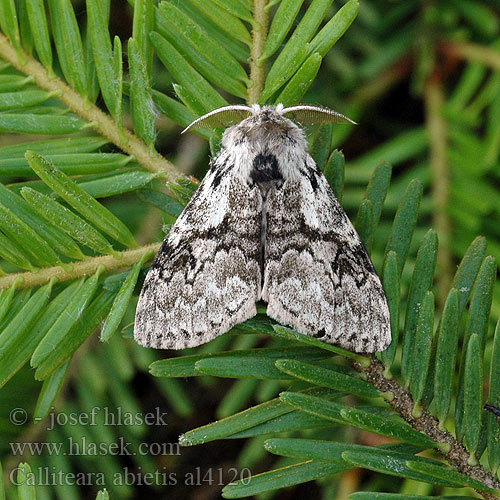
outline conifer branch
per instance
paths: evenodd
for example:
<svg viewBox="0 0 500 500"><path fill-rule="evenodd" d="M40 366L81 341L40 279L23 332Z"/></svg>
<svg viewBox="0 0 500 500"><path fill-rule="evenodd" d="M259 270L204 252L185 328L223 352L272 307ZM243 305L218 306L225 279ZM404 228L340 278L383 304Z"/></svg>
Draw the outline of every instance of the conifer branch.
<svg viewBox="0 0 500 500"><path fill-rule="evenodd" d="M255 21L255 25L252 31L252 43L250 61L250 77L251 83L248 89L247 100L247 104L251 105L258 102L260 94L263 90L266 72L264 63L258 61L263 52L267 36L268 20L268 13L265 8L266 6L266 0L254 0L254 4L253 17Z"/></svg>
<svg viewBox="0 0 500 500"><path fill-rule="evenodd" d="M429 413L427 409L423 408L419 417L413 415L414 402L411 395L399 383L395 378L388 379L384 375L384 366L374 356L370 356L371 363L366 367L354 361L355 368L360 372L366 375L368 381L376 387L381 393L392 393L393 396L389 403L402 418L415 429L424 433L436 442L444 445L437 449L444 458L461 473L482 482L488 487L500 490L500 482L480 465L468 465L469 454L462 444L457 441L449 432L440 430L436 419ZM486 500L497 500L496 496L488 492L478 491Z"/></svg>
<svg viewBox="0 0 500 500"><path fill-rule="evenodd" d="M426 113L426 124L429 140L430 167L432 175L432 194L434 209L433 214L434 224L440 239L440 244L437 259L438 270L437 277L437 287L439 303L443 305L451 284L453 272L450 248L451 232L451 225L447 211L449 198L450 168L447 158L447 125L442 113L444 100L442 85L439 79L433 77L428 81L424 90L424 97Z"/></svg>
<svg viewBox="0 0 500 500"><path fill-rule="evenodd" d="M53 278L56 278L58 282L74 279L83 276L89 276L94 274L101 265L105 267L104 273L114 270L129 268L140 260L145 253L151 252L151 260L160 247L160 243L154 243L138 248L121 252L121 258L117 258L111 255L107 255L90 258L87 260L62 266L54 266L41 269L35 272L13 273L0 278L0 289L9 288L16 280L20 280L16 288L29 288L46 284Z"/></svg>
<svg viewBox="0 0 500 500"><path fill-rule="evenodd" d="M133 133L124 129L122 134L113 119L70 87L59 78L50 76L46 68L38 61L24 52L18 58L18 52L4 35L0 33L0 56L20 71L33 78L34 83L41 89L55 93L55 97L90 125L94 126L97 132L128 154L133 156L145 169L155 173L160 172L164 174L166 180L174 181L183 175L174 165L159 155L152 155L149 147ZM121 139L125 134L126 142Z"/></svg>

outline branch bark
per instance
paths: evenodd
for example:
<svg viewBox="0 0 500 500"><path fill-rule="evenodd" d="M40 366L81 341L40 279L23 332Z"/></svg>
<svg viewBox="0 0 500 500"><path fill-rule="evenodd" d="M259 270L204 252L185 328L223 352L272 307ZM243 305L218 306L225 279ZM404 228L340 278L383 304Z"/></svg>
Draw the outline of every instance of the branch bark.
<svg viewBox="0 0 500 500"><path fill-rule="evenodd" d="M451 225L447 211L449 199L450 167L447 158L447 124L442 114L444 98L441 81L436 77L431 77L427 83L424 92L424 96L426 115L426 125L428 133L430 150L429 154L430 168L432 175L432 194L434 209L434 224L440 239L440 244L437 259L438 270L437 277L437 287L439 303L443 305L450 287L453 273L452 256L450 251L451 231Z"/></svg>
<svg viewBox="0 0 500 500"><path fill-rule="evenodd" d="M254 0L253 18L256 24L252 30L252 43L250 61L250 77L251 83L248 89L247 96L247 104L250 105L258 102L260 94L263 90L265 78L265 63L258 64L258 60L262 55L267 36L268 20L268 14L266 10L266 0Z"/></svg>
<svg viewBox="0 0 500 500"><path fill-rule="evenodd" d="M424 407L420 416L416 417L412 414L414 403L410 394L393 378L389 379L384 376L384 366L374 356L370 356L371 363L366 367L356 362L352 363L358 371L366 375L368 381L383 393L391 392L394 397L389 403L402 418L416 430L423 432L436 442L445 444L449 450L436 449L445 459L461 473L480 481L489 487L500 490L500 482L480 465L468 465L469 455L464 446L455 439L450 433L440 430L436 419ZM478 491L486 500L499 500L496 496L488 492Z"/></svg>

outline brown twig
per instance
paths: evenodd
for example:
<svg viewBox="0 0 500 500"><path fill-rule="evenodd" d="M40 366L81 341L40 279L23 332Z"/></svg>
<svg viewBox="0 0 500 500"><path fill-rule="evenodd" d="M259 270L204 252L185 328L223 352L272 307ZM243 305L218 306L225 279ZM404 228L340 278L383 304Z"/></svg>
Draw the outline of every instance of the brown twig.
<svg viewBox="0 0 500 500"><path fill-rule="evenodd" d="M437 260L438 269L437 282L438 299L440 304L444 304L453 275L452 256L450 251L451 225L447 211L449 199L450 169L447 157L447 125L442 113L444 100L441 80L436 77L431 77L424 88L424 96L426 115L426 124L429 142L429 158L432 177L432 196L434 208L433 224L437 231L440 239L440 245Z"/></svg>
<svg viewBox="0 0 500 500"><path fill-rule="evenodd" d="M419 418L413 415L414 402L411 396L399 383L395 378L389 379L384 376L384 366L374 356L370 356L371 363L366 367L354 361L355 368L360 372L366 375L368 381L383 393L392 393L393 397L389 402L396 412L409 424L416 430L423 432L437 443L447 444L448 452L438 448L437 451L453 466L461 473L478 480L491 488L500 490L500 482L480 465L468 465L469 455L465 448L448 432L439 429L438 422L424 407ZM489 492L478 491L486 500L499 500L496 496Z"/></svg>
<svg viewBox="0 0 500 500"><path fill-rule="evenodd" d="M139 248L122 252L120 259L110 255L106 255L87 259L87 260L63 266L55 266L41 269L35 272L13 273L0 278L0 289L8 288L18 279L18 284L16 288L29 288L46 284L54 277L59 281L64 281L83 276L88 276L94 274L101 265L105 267L105 272L113 270L128 268L139 261L145 253L151 253L151 260L160 247L160 243L154 243Z"/></svg>
<svg viewBox="0 0 500 500"><path fill-rule="evenodd" d="M247 104L251 105L257 102L264 86L265 76L265 64L257 63L262 54L267 37L268 17L268 13L265 8L266 6L266 0L254 0L253 16L255 24L252 30L252 43L250 59L250 77L251 83L248 88L247 97Z"/></svg>
<svg viewBox="0 0 500 500"><path fill-rule="evenodd" d="M500 52L494 49L471 43L460 43L457 42L453 43L441 44L441 50L448 53L453 56L472 62L477 62L485 65L496 71L500 70Z"/></svg>

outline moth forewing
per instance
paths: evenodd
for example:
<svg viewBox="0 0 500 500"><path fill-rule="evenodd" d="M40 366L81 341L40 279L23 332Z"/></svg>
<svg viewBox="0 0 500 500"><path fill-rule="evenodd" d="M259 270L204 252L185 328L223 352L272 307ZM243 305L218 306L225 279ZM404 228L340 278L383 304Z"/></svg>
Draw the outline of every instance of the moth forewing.
<svg viewBox="0 0 500 500"><path fill-rule="evenodd" d="M262 299L268 303L267 315L303 333L357 352L373 352L385 349L390 343L389 311L380 281L362 243L323 175L309 154L303 130L284 115L293 114L311 118L318 114L330 121L349 120L339 113L308 105L290 108L250 106L231 106L215 110L191 124L206 126L213 119L220 120L229 112L248 116L225 130L220 151L212 161L209 172L165 239L146 278L138 303L134 336L144 346L176 349L198 345L212 339L256 314L256 302Z"/></svg>

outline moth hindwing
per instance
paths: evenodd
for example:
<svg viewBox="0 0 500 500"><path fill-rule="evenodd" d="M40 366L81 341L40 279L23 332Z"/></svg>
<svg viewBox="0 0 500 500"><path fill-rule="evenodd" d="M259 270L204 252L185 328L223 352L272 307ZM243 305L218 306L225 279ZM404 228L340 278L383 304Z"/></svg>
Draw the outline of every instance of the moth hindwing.
<svg viewBox="0 0 500 500"><path fill-rule="evenodd" d="M211 162L210 170L166 237L148 273L138 302L135 325L135 338L140 344L150 347L179 349L205 343L256 314L256 301L266 301L268 316L303 333L357 352L373 352L385 349L390 342L389 312L380 281L362 243L322 173L308 153L304 132L286 116L287 108L255 105L235 110L243 115L241 121L225 130L220 151ZM340 120L343 115L327 110L305 106L304 115L321 113L334 121ZM299 107L288 108L288 113L300 113ZM217 110L211 113L211 120L217 114Z"/></svg>

